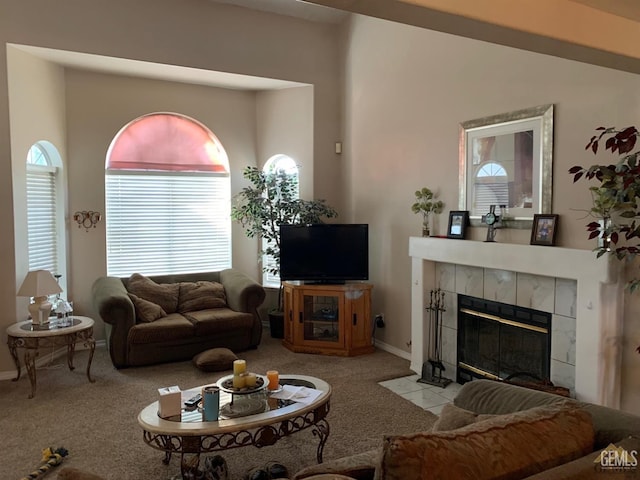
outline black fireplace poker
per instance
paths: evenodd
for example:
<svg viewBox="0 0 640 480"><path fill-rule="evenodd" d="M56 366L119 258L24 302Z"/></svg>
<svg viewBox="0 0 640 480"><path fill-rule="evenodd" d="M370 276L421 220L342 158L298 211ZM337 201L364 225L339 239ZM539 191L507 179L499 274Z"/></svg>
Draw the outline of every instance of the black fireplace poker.
<svg viewBox="0 0 640 480"><path fill-rule="evenodd" d="M444 306L444 292L439 288L430 292L430 301L429 306L425 308L429 313L428 340L429 361L423 363L421 377L418 382L446 388L448 384L452 383L452 380L442 376L445 367L442 361L442 355L441 351L442 343L442 315L446 310Z"/></svg>

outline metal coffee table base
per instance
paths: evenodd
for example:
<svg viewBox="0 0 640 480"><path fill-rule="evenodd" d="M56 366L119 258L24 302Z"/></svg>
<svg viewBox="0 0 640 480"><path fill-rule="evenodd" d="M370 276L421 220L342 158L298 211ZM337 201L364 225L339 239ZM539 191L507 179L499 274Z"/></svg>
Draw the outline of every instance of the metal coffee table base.
<svg viewBox="0 0 640 480"><path fill-rule="evenodd" d="M191 476L197 474L200 458L200 454L226 450L246 446L254 446L258 448L272 445L282 438L308 428L312 428L313 435L318 437L319 443L317 450L317 463L323 463L323 450L330 432L330 427L325 418L329 411L329 401L302 415L287 419L254 429L250 429L220 434L185 436L180 436L152 433L145 430L143 436L145 443L152 447L165 452L164 465L169 463L173 453L181 453L181 470L183 478L192 478Z"/></svg>

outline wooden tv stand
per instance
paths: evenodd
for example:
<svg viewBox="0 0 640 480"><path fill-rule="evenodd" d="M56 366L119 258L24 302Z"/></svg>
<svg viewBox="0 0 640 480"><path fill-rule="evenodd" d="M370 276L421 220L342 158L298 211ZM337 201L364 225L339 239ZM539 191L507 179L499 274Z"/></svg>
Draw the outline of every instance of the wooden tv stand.
<svg viewBox="0 0 640 480"><path fill-rule="evenodd" d="M294 352L349 356L370 353L374 351L372 336L371 301L372 284L363 283L351 283L330 285L318 284L305 284L297 282L283 282L285 312L283 345Z"/></svg>

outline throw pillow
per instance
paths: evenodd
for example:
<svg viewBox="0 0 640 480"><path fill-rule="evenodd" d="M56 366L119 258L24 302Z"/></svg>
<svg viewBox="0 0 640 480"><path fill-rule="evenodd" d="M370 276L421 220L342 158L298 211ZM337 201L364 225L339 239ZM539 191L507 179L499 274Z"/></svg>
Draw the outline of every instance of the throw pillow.
<svg viewBox="0 0 640 480"><path fill-rule="evenodd" d="M177 308L179 292L179 283L169 284L159 284L148 278L138 273L133 273L129 279L127 285L127 291L143 299L159 305L168 314L176 312Z"/></svg>
<svg viewBox="0 0 640 480"><path fill-rule="evenodd" d="M474 412L457 407L452 404L446 404L443 408L438 419L434 424L432 428L432 432L454 430L476 422L485 420L493 417L496 415L486 414L478 414Z"/></svg>
<svg viewBox="0 0 640 480"><path fill-rule="evenodd" d="M182 313L217 308L223 308L227 306L225 290L222 284L216 282L204 281L198 281L196 282L183 282L179 283L179 295L177 312Z"/></svg>
<svg viewBox="0 0 640 480"><path fill-rule="evenodd" d="M500 479L505 480L523 478L581 457L593 450L594 432L590 413L572 406L559 405L540 407L512 414L502 415L449 432L420 433L406 436L386 436L383 443L383 453L379 477L388 480L403 480L410 478L418 480L454 478L464 480Z"/></svg>
<svg viewBox="0 0 640 480"><path fill-rule="evenodd" d="M195 366L201 370L208 372L213 372L218 371L229 370L233 368L233 362L239 358L230 350L226 348L214 348L202 352L193 357L192 361Z"/></svg>
<svg viewBox="0 0 640 480"><path fill-rule="evenodd" d="M152 322L167 315L167 314L161 306L147 300L141 298L131 293L128 294L134 305L137 319L138 321L147 323Z"/></svg>

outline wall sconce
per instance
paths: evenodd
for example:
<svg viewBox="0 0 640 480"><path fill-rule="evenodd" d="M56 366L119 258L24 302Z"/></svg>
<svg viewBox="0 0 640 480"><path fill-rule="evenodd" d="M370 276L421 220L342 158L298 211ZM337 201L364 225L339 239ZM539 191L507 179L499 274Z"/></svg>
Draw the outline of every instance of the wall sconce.
<svg viewBox="0 0 640 480"><path fill-rule="evenodd" d="M78 227L84 227L87 232L91 228L95 228L97 223L101 220L101 215L99 212L91 211L79 211L74 213L73 219L78 223Z"/></svg>

